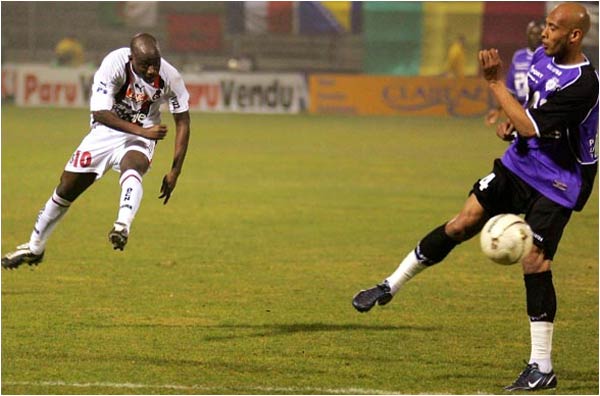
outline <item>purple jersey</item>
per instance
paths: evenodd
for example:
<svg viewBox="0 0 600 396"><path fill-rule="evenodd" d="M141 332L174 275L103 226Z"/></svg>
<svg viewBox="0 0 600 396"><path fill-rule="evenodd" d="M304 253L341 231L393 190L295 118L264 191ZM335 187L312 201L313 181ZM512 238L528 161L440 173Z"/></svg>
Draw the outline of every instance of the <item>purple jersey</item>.
<svg viewBox="0 0 600 396"><path fill-rule="evenodd" d="M512 142L502 158L502 163L532 187L551 200L568 208L578 210L582 209L591 192L597 168L598 106L598 97L599 87L598 76L588 60L576 65L560 65L555 63L553 58L546 56L541 46L535 51L528 74L529 92L526 113L535 126L536 136L528 139L519 137Z"/></svg>
<svg viewBox="0 0 600 396"><path fill-rule="evenodd" d="M527 48L523 48L518 50L514 53L510 67L506 76L506 85L508 89L517 99L523 105L526 101L528 92L527 75L533 56L534 52Z"/></svg>

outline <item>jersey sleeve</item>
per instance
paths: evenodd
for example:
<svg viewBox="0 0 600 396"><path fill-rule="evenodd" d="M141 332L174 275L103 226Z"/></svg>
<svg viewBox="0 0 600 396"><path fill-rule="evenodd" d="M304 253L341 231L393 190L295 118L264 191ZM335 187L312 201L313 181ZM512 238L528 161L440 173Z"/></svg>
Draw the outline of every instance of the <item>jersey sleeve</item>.
<svg viewBox="0 0 600 396"><path fill-rule="evenodd" d="M90 111L111 110L114 103L114 99L115 95L124 83L125 79L125 72L124 65L121 65L122 62L118 62L113 52L105 57L101 65L94 76L90 101Z"/></svg>
<svg viewBox="0 0 600 396"><path fill-rule="evenodd" d="M576 125L582 122L593 108L598 98L598 80L590 78L590 74L586 73L573 84L549 97L547 101L537 108L530 108L526 110L527 114L534 124L537 135L542 137L556 130L564 130L571 125Z"/></svg>
<svg viewBox="0 0 600 396"><path fill-rule="evenodd" d="M171 94L168 99L169 109L172 114L181 113L185 112L189 110L189 94L185 86L183 79L179 73L174 69L171 81Z"/></svg>

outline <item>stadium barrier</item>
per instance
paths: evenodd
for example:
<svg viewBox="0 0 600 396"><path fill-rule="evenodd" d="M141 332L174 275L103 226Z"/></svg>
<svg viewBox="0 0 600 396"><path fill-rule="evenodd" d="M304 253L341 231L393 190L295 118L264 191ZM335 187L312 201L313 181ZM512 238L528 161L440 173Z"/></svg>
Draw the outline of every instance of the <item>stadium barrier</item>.
<svg viewBox="0 0 600 396"><path fill-rule="evenodd" d="M208 112L269 113L293 114L306 111L308 100L306 77L299 73L220 73L208 72L182 74L190 95L190 110ZM93 79L94 70L85 67L77 68L63 68L41 65L14 64L2 66L2 100L13 100L17 106L37 106L87 108L89 104L89 96Z"/></svg>
<svg viewBox="0 0 600 396"><path fill-rule="evenodd" d="M346 74L311 74L307 80L302 73L253 73L208 72L204 73L182 73L190 95L190 111L280 114L296 114L308 111L314 114L396 115L471 117L482 116L495 104L483 78L469 77L460 79L441 77L410 77ZM70 107L88 108L94 70L85 67L77 68L62 68L42 65L20 64L7 64L2 67L2 101L13 100L19 106Z"/></svg>
<svg viewBox="0 0 600 396"><path fill-rule="evenodd" d="M435 77L405 77L364 75L316 74L309 77L310 104L309 109L310 113L321 114L387 115L442 116L465 117L475 117L484 115L494 104L493 98L484 80L476 77L457 78Z"/></svg>
<svg viewBox="0 0 600 396"><path fill-rule="evenodd" d="M190 97L190 108L194 110L213 112L265 113L290 113L295 114L306 111L308 96L306 80L303 74L285 73L224 73L211 73L187 74L183 75Z"/></svg>

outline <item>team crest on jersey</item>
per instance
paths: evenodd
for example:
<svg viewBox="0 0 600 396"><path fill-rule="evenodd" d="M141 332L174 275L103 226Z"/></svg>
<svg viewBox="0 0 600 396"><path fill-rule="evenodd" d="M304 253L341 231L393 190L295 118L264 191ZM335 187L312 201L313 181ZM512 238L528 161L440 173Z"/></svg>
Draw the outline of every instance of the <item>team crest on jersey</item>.
<svg viewBox="0 0 600 396"><path fill-rule="evenodd" d="M134 100L134 101L139 103L147 101L149 98L145 91L136 92L130 87L128 87L125 96L130 99Z"/></svg>
<svg viewBox="0 0 600 396"><path fill-rule="evenodd" d="M552 77L546 82L545 86L545 90L548 91L554 91L560 89L559 80L557 77Z"/></svg>

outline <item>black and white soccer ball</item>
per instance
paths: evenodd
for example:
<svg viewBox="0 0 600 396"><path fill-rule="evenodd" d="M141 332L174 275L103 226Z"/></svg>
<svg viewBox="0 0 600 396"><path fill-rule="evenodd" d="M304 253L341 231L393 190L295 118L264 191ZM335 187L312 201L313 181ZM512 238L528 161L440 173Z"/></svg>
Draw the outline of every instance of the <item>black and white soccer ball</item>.
<svg viewBox="0 0 600 396"><path fill-rule="evenodd" d="M493 217L487 221L480 234L480 242L483 253L490 259L498 264L507 265L511 265L517 263L531 251L533 244L533 234L529 225L519 216L512 214L501 214Z"/></svg>

